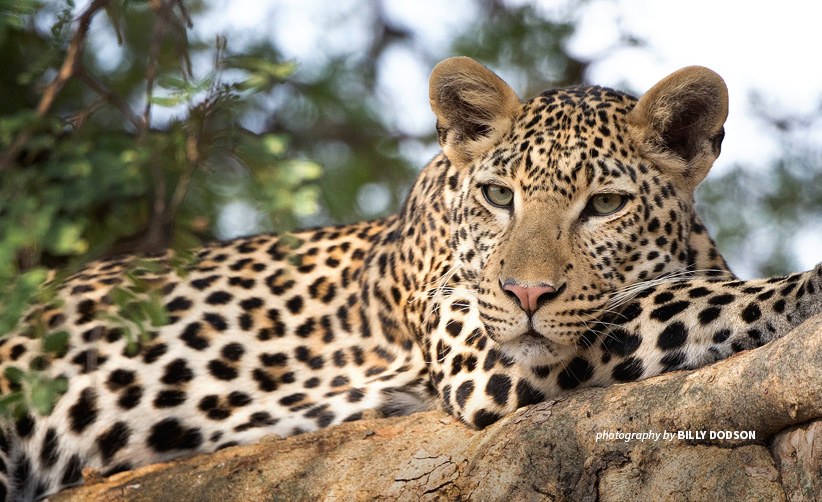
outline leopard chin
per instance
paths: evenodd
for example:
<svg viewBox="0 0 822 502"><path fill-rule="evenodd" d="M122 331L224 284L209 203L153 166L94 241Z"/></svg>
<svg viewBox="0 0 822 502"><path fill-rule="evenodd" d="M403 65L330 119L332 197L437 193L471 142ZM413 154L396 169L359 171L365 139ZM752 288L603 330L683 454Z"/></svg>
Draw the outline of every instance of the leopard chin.
<svg viewBox="0 0 822 502"><path fill-rule="evenodd" d="M525 366L540 366L553 365L573 358L578 351L578 347L556 343L552 341L545 335L539 333L532 328L521 335L504 342L497 342L498 348L504 357L513 359Z"/></svg>

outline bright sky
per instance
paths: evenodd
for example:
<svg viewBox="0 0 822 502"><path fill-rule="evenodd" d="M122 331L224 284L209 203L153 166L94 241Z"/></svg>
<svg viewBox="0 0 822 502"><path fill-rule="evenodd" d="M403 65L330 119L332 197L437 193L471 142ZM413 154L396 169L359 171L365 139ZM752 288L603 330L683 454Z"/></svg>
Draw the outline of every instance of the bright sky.
<svg viewBox="0 0 822 502"><path fill-rule="evenodd" d="M726 81L730 95L730 113L726 128L727 135L718 167L742 160L757 164L775 152L775 144L763 133L757 118L751 114L750 96L755 91L762 93L767 107L777 113L819 114L822 97L822 67L816 62L822 39L819 21L822 17L822 3L799 0L765 1L757 0L747 1L691 0L687 2L670 2L646 0L595 1L589 3L583 11L578 32L569 47L574 54L592 55L601 53L616 42L620 28L647 42L647 48L617 51L595 66L589 76L592 82L614 84L624 81L639 89L647 89L663 76L683 66L699 64L717 71ZM818 119L807 139L815 138L817 144L822 144L822 120Z"/></svg>

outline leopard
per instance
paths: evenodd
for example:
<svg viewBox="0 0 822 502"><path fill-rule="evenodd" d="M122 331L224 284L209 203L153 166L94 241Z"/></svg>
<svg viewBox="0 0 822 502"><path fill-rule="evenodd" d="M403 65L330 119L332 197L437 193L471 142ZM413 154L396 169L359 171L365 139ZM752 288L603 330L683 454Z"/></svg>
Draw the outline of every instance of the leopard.
<svg viewBox="0 0 822 502"><path fill-rule="evenodd" d="M258 441L265 435L290 436L363 418L373 411L388 416L440 409L473 427L484 428L522 407L584 388L631 382L668 372L700 367L777 339L822 309L822 266L789 276L742 281L732 274L695 210L694 192L719 156L728 109L727 88L719 75L704 67L686 67L664 78L639 99L606 87L582 86L549 90L525 102L494 72L468 57L453 57L436 65L430 79L429 96L441 150L423 169L398 215L359 223L245 237L204 245L182 261L174 251L151 257L123 256L94 261L54 285L55 299L33 307L14 330L0 340L0 394L27 393L27 382L13 376L28 371L66 385L48 414L33 407L0 420L0 501L33 500L83 482L83 468L92 468L107 476L144 465ZM165 316L147 326L123 314L122 296L136 280L145 287L132 295L137 299L158 298ZM46 342L62 332L66 343L56 349Z"/></svg>

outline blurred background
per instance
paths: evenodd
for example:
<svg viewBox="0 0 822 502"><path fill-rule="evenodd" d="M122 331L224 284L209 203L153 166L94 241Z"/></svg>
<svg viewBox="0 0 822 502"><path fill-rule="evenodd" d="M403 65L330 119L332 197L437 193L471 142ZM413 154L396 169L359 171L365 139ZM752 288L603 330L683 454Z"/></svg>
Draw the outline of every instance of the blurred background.
<svg viewBox="0 0 822 502"><path fill-rule="evenodd" d="M817 26L822 7L798 0L736 3L701 0L679 3L633 0L526 1L516 0L335 0L0 0L0 300L0 333L17 316L50 267L75 267L88 260L124 252L154 252L170 247L181 249L209 240L378 217L396 211L420 170L438 151L427 95L427 77L436 62L454 55L470 55L499 73L524 99L555 86L594 82L639 95L672 71L692 63L710 67L725 77L731 92L731 111L722 155L698 195L701 214L733 269L745 278L810 268L822 258L822 69L813 61L822 47L822 32Z"/></svg>

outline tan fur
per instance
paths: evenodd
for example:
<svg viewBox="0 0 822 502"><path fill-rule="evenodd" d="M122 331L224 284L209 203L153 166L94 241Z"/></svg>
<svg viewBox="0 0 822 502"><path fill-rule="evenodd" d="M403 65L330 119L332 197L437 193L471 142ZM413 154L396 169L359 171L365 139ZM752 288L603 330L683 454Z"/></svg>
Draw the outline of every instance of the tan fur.
<svg viewBox="0 0 822 502"><path fill-rule="evenodd" d="M703 180L718 155L718 149L713 147L712 142L723 130L723 126L728 114L728 95L726 85L720 76L708 68L697 66L690 66L677 71L662 80L642 96L628 118L634 129L637 141L647 149L645 153L653 158L659 165L666 165L674 172L681 172L683 185L692 188ZM665 137L668 132L677 134L679 141L687 143L691 153L690 158L684 158L676 153L667 142Z"/></svg>
<svg viewBox="0 0 822 502"><path fill-rule="evenodd" d="M498 142L502 134L508 130L521 107L521 103L515 92L494 73L482 65L467 57L454 57L441 62L434 68L430 80L429 94L431 107L437 117L441 143L445 153L452 162L463 163L469 162ZM487 133L478 137L472 137L470 129L482 126L486 128Z"/></svg>

